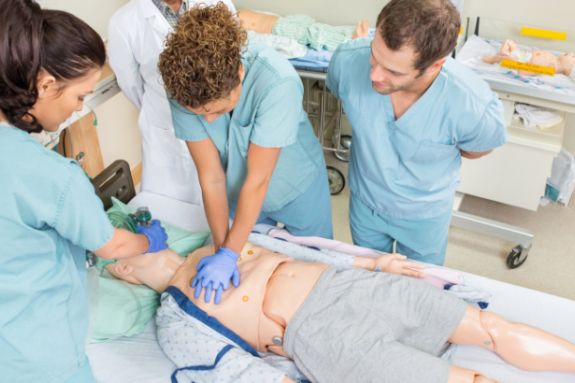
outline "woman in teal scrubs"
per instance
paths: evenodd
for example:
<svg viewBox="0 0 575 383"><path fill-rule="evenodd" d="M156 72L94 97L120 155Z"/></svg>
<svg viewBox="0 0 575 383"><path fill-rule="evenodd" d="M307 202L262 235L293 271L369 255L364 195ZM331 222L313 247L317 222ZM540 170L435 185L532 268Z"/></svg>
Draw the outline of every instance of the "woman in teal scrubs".
<svg viewBox="0 0 575 383"><path fill-rule="evenodd" d="M45 148L29 136L30 132L55 131L73 111L82 109L83 98L91 92L99 78L105 61L105 48L98 34L78 18L61 11L43 10L32 0L0 0L0 278L0 381L5 382L95 382L84 351L89 317L85 274L87 249L104 258L122 258L165 248L166 234L158 223L140 229L142 235L113 229L89 180L78 164Z"/></svg>
<svg viewBox="0 0 575 383"><path fill-rule="evenodd" d="M198 170L205 208L217 252L200 263L194 284L198 297L205 286L205 300L210 301L211 293L215 289L215 303L219 302L221 292L229 286L230 278L236 287L239 282L236 261L255 222L284 223L286 229L295 235L332 237L331 209L328 182L322 150L302 106L303 88L300 78L289 62L272 49L264 47L245 46L246 34L233 14L222 4L210 7L194 7L182 16L174 33L168 38L159 66L170 99L176 136L186 141ZM228 220L230 216L235 218L230 229Z"/></svg>

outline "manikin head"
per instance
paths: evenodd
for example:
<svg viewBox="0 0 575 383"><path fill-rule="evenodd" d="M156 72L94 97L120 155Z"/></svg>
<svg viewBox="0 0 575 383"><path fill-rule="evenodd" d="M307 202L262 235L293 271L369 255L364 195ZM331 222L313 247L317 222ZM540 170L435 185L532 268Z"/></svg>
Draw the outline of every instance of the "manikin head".
<svg viewBox="0 0 575 383"><path fill-rule="evenodd" d="M115 277L121 280L134 284L145 285L159 292L164 291L168 286L170 280L174 275L179 266L184 263L185 259L170 249L166 249L159 252L153 253L148 253L118 260L105 266L108 271Z"/></svg>
<svg viewBox="0 0 575 383"><path fill-rule="evenodd" d="M373 87L379 93L388 94L398 91L417 91L421 88L426 89L440 71L445 60L455 47L460 27L460 17L458 11L449 0L391 0L383 9L378 17L376 34L372 44L370 61L371 69L370 76Z"/></svg>
<svg viewBox="0 0 575 383"><path fill-rule="evenodd" d="M211 122L223 114L230 112L240 100L244 70L241 60L241 54L247 40L247 34L241 27L239 21L226 6L221 2L214 6L198 5L193 7L181 17L175 30L167 39L166 47L160 56L159 69L168 93L174 100L194 113L203 116L207 122Z"/></svg>
<svg viewBox="0 0 575 383"><path fill-rule="evenodd" d="M0 110L3 118L16 127L27 132L54 131L75 111L82 108L84 97L91 92L98 80L106 58L105 47L99 35L83 21L64 11L41 9L33 0L0 0Z"/></svg>

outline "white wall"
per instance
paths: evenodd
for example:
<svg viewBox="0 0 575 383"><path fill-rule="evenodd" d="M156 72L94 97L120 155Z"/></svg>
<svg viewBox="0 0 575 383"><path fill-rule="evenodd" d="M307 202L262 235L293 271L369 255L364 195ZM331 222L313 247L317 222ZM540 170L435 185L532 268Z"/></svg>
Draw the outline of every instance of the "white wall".
<svg viewBox="0 0 575 383"><path fill-rule="evenodd" d="M108 21L114 11L124 4L128 2L128 0L40 0L39 3L46 8L65 10L81 18L89 24L105 39L107 38L107 29Z"/></svg>
<svg viewBox="0 0 575 383"><path fill-rule="evenodd" d="M137 125L138 111L121 92L94 110L98 121L97 129L104 165L107 166L118 159L125 159L133 170L141 161L141 137Z"/></svg>
<svg viewBox="0 0 575 383"><path fill-rule="evenodd" d="M496 18L507 21L537 25L553 29L567 29L574 30L573 18L575 15L575 1L571 0L547 0L543 1L539 0L465 0L464 16L476 16Z"/></svg>

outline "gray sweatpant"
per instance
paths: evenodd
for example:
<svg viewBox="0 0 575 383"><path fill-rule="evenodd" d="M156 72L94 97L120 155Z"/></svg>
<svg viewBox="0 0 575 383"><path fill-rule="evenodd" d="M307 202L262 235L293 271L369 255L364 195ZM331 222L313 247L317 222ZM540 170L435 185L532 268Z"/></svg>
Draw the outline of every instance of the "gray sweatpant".
<svg viewBox="0 0 575 383"><path fill-rule="evenodd" d="M337 270L330 268L323 273L316 286L287 327L284 340L284 348L304 375L313 382L341 382L430 383L446 383L448 379L448 363L437 356L464 316L467 306L465 302L435 287L416 279L384 273L375 273L360 269Z"/></svg>

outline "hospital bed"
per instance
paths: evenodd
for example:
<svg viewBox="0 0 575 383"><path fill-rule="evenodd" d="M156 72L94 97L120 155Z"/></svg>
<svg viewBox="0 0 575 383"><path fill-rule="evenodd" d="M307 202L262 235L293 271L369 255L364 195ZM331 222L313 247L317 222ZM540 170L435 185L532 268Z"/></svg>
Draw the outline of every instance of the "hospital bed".
<svg viewBox="0 0 575 383"><path fill-rule="evenodd" d="M95 377L99 383L123 383L128 382L151 383L170 383L170 377L175 367L163 353L158 344L155 333L155 325L152 320L141 334L130 337L123 337L103 343L87 344L87 352ZM562 298L470 274L463 273L467 285L491 294L490 310L498 313L513 321L519 321L539 327L575 342L575 302ZM445 356L454 364L464 367L475 369L503 383L562 383L573 382L575 376L555 373L531 373L519 370L503 363L499 358L490 352L473 347L458 346L450 348ZM202 207L171 199L163 196L142 192L130 200L129 205L133 207L148 206L156 218L191 231L200 231L209 228ZM130 197L132 193L126 193L125 180L129 178L128 174L117 176L112 172L96 181L117 190L100 194L107 198L114 196Z"/></svg>

